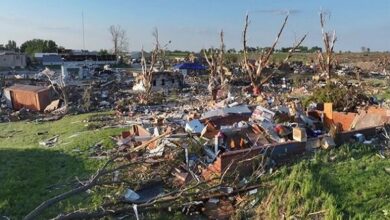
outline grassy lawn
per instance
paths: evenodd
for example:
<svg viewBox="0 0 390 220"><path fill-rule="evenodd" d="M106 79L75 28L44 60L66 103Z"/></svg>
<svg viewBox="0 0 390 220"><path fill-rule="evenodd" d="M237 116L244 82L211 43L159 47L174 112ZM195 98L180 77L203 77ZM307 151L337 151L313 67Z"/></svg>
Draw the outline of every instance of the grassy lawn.
<svg viewBox="0 0 390 220"><path fill-rule="evenodd" d="M376 96L380 99L386 100L390 99L390 88L385 88L387 89L380 90L380 93Z"/></svg>
<svg viewBox="0 0 390 220"><path fill-rule="evenodd" d="M314 159L306 160L302 160L293 165L283 167L273 175L268 177L264 180L275 186L271 191L259 193L259 197L265 200L270 195L269 200L258 205L256 212L267 219L279 219L283 216L288 219L293 217L307 219L317 219L317 217L328 219L390 219L390 174L385 172L385 168L390 168L390 159L382 159L376 155L377 151L368 146L343 146L330 152L322 152L316 155Z"/></svg>
<svg viewBox="0 0 390 220"><path fill-rule="evenodd" d="M72 188L72 184L65 184L74 182L76 176L82 179L88 176L96 170L103 161L89 158L90 153L88 148L98 142L103 140L104 146L109 147L113 146L110 136L119 134L122 129L114 128L95 130L89 130L84 121L89 118L93 114L82 114L84 115L67 116L58 121L41 123L29 122L21 122L0 124L0 216L4 215L16 219L20 219L43 201L53 196ZM86 195L81 195L76 198L61 203L53 209L49 209L54 213L60 210L72 210L92 201L98 202L99 198L90 198L86 199ZM54 146L50 148L39 145L39 141L47 140L55 135L59 135L58 143Z"/></svg>

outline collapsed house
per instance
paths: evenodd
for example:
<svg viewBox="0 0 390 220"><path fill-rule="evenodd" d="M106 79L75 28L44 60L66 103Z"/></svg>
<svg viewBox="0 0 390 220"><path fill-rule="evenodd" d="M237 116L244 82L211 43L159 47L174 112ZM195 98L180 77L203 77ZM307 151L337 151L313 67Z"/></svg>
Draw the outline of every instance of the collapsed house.
<svg viewBox="0 0 390 220"><path fill-rule="evenodd" d="M357 141L364 144L370 143L377 134L377 129L390 121L390 110L374 107L361 108L358 112L334 112L332 103L314 104L305 109L296 99L284 102L255 102L247 105L237 97L230 97L219 103L202 102L204 97L199 95L199 103L195 104L190 94L182 94L191 98L182 105L132 105L126 114L117 110L117 116L127 126L118 136L113 137L118 147L114 148L115 155L123 155L123 160L118 160L142 165L139 169L124 171L131 176L138 172L150 177L142 177L137 184L126 184L119 200L127 205L132 204L136 215L138 214L137 206L141 207L151 201L160 201L181 189L186 190L201 183L207 184L208 191L215 194L194 194L189 204L177 204L178 207L190 207L199 211L208 216L214 211L222 207L231 207L231 212L227 216L234 212L234 206L240 202L240 196L236 195L250 194L249 189L258 189L257 179L268 171L272 172L276 165L289 161L306 153L335 147L351 141ZM91 153L91 157L100 158L110 156L110 151L98 150ZM118 172L108 176L115 182L124 177ZM158 82L165 78L152 77ZM212 219L221 219L219 216ZM217 181L218 186L213 185ZM138 76L137 80L143 79Z"/></svg>
<svg viewBox="0 0 390 220"><path fill-rule="evenodd" d="M336 112L332 110L332 103L325 103L323 108L319 107L305 111L296 103L292 103L288 106L275 106L272 110L259 105L255 106L241 105L235 103L222 108L206 111L201 114L188 113L186 118L177 118L176 123L168 122L164 118L156 119L155 124L135 125L131 132L124 132L118 143L122 150L126 148L131 149L146 143L149 155L162 156L164 151L164 145L169 143L170 138L177 138L181 139L191 137L196 139L198 143L202 143L202 154L187 154L184 160L189 167L185 170L180 169L173 172L178 182L185 185L195 174L196 178L210 179L229 173L237 173L241 176L249 175L257 164L271 166L276 163L288 160L295 156L320 149L329 149L343 144L359 137L359 142L367 142L376 135L377 129L390 121L390 110L373 107L369 107L357 113L350 113ZM160 140L155 139L174 127L181 124L175 132L165 136Z"/></svg>
<svg viewBox="0 0 390 220"><path fill-rule="evenodd" d="M165 71L161 72L153 72L152 77L151 85L152 87L152 91L164 91L175 90L183 88L184 84L184 79L183 75L179 72L168 72ZM145 88L143 83L143 79L142 75L136 75L136 81L134 87L133 85L133 90L138 91L145 91Z"/></svg>
<svg viewBox="0 0 390 220"><path fill-rule="evenodd" d="M15 110L19 110L23 108L35 111L42 111L49 105L51 101L50 94L50 88L41 86L25 85L20 84L16 84L12 86L4 89L4 95L6 99L7 106Z"/></svg>

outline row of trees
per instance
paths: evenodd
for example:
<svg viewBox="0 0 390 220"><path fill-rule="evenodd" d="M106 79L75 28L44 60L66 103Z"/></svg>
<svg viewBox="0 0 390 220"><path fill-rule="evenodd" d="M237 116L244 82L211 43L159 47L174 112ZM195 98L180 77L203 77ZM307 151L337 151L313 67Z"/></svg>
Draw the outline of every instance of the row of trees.
<svg viewBox="0 0 390 220"><path fill-rule="evenodd" d="M52 53L57 52L57 51L59 48L57 44L52 40L32 39L34 40L29 40L23 43L20 47L20 51L26 53L30 55L32 55L35 53Z"/></svg>
<svg viewBox="0 0 390 220"><path fill-rule="evenodd" d="M19 47L18 49L16 42L12 40L10 40L6 43L8 44L2 45L4 44L0 44L0 50L16 51L17 52L19 51Z"/></svg>
<svg viewBox="0 0 390 220"><path fill-rule="evenodd" d="M19 48L14 40L9 40L7 44L4 45L0 45L0 50L7 50L11 51L27 53L29 55L33 55L34 53L45 52L49 53L53 52L57 52L57 51L60 47L52 40L35 39L24 42Z"/></svg>
<svg viewBox="0 0 390 220"><path fill-rule="evenodd" d="M52 40L36 39L32 39L22 43L19 48L17 44L14 40L10 40L5 44L0 44L0 50L5 50L25 53L29 55L33 55L35 53L53 53L58 52L58 49L62 49L64 47L58 46L56 42ZM112 54L118 55L122 55L127 51L128 45L128 41L127 36L125 30L118 25L113 25L109 27L109 31L113 45ZM111 54L108 50L103 49L99 51L102 55Z"/></svg>
<svg viewBox="0 0 390 220"><path fill-rule="evenodd" d="M296 52L307 53L315 53L318 51L322 51L322 48L318 46L314 46L310 48L306 46L300 46L295 49ZM269 47L252 47L248 46L246 50L249 53L261 53L269 51L273 48ZM282 47L279 49L274 48L272 52L278 52L287 53L293 49L293 47ZM226 50L226 54L243 54L245 50L237 50L233 48L231 48ZM200 55L201 54L205 53L203 51L209 52L213 50L215 48L210 48L208 49L203 49L200 51ZM177 53L189 53L191 52L185 51L177 51L176 49Z"/></svg>
<svg viewBox="0 0 390 220"><path fill-rule="evenodd" d="M302 53L316 53L318 51L322 51L322 48L317 46L312 47L310 48L306 46L301 46L296 49L296 50ZM288 52L292 49L294 48L291 47L282 47L280 50L280 52Z"/></svg>

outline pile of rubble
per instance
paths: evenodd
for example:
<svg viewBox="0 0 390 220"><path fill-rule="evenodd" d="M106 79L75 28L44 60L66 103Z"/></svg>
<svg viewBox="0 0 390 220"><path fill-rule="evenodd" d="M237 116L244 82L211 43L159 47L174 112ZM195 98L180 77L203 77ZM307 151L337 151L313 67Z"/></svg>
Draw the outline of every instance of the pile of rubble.
<svg viewBox="0 0 390 220"><path fill-rule="evenodd" d="M34 80L30 79L24 84L14 84L13 80L4 81L4 88L1 92L0 113L0 122L7 122L21 120L49 120L56 115L70 113L80 113L113 109L117 105L117 101L123 99L131 99L137 96L131 91L132 81L125 72L115 72L106 77L100 76L88 79L72 81L67 82L66 89L67 103L64 102L64 97L61 96L61 90L66 88L59 88L56 84L54 85L44 77L39 80ZM65 110L65 104L67 105Z"/></svg>
<svg viewBox="0 0 390 220"><path fill-rule="evenodd" d="M389 110L371 106L356 112L334 112L332 103L313 105L305 110L297 100L284 105L250 105L234 102L221 107L206 106L201 109L189 106L172 108L165 106L152 106L135 109L124 117L126 122L131 124L130 128L114 138L117 144L115 151L125 156L126 160L142 164L142 184L128 185L120 200L126 204L130 204L137 217L144 207L150 207L155 202L167 202L157 208L180 209L184 213L190 215L204 214L213 219L223 219L233 214L236 206L242 202L242 198L254 194L259 186L256 180L279 164L288 161L296 156L322 149L329 149L351 141L363 144L378 144L378 132L390 121ZM129 176L114 174L115 181L128 181ZM193 194L186 191L193 188L197 193ZM149 163L156 164L147 167Z"/></svg>
<svg viewBox="0 0 390 220"><path fill-rule="evenodd" d="M89 120L87 125L90 130L122 125L128 128L113 138L117 146L107 151L100 141L88 149L90 157L108 159L107 163L90 179L74 190L88 190L97 185L102 187L118 183L121 187L101 207L102 211L92 213L79 211L61 217L70 219L85 218L89 216L98 217L133 212L136 217L145 210L162 209L166 211L179 210L187 215L203 214L213 219L224 219L232 215L244 200L249 201L258 188L263 187L258 181L265 173L273 171L277 165L304 154L323 149L330 149L349 142L374 145L383 144L377 134L383 132L388 139L386 126L390 121L390 110L381 107L377 101L364 95L353 85L345 85L341 83L333 83L330 89L338 93L329 98L328 86L307 84L294 90L288 79L284 78L276 79L265 85L261 95L254 97L246 83L237 81L237 86L218 90L214 101L208 101L207 82L190 77L190 85L177 94L173 91L162 93L155 93L153 98L165 104L140 105L137 100L138 95L131 90L133 83L119 73L102 80L95 80L69 85L69 104L71 108L64 112L65 102L58 98L38 101L32 106L42 113L35 113L22 107L13 112L9 107L10 100L14 106L24 99L2 99L1 121L11 121L35 118L42 121L55 120L68 112L85 112L115 109L115 120L101 116ZM53 147L59 139L58 135L40 143L41 146ZM291 66L289 71L304 72L311 69L298 63ZM48 89L28 87L28 90L46 97ZM386 157L387 145L383 145L379 155ZM303 104L301 96L316 97ZM41 103L48 101L43 110ZM257 202L252 200L249 204L253 206ZM180 96L180 100L173 98Z"/></svg>

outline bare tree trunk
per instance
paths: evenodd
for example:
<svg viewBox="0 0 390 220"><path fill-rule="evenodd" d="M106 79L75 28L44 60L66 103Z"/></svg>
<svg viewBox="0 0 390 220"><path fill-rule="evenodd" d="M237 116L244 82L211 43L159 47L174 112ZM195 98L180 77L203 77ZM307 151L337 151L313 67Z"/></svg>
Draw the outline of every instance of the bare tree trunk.
<svg viewBox="0 0 390 220"><path fill-rule="evenodd" d="M249 76L253 90L254 95L258 95L261 93L261 89L262 85L266 83L273 77L272 73L267 76L263 76L264 72L268 65L271 57L273 54L281 36L286 25L289 17L287 14L282 25L278 33L276 38L269 51L264 51L258 58L255 64L253 64L248 61L247 40L247 32L249 24L249 15L247 14L245 18L243 33L243 68ZM285 63L291 57L293 52L299 47L306 37L306 34L290 52L286 58Z"/></svg>
<svg viewBox="0 0 390 220"><path fill-rule="evenodd" d="M327 80L330 80L332 76L332 69L334 62L335 64L334 50L334 46L337 39L335 30L334 32L333 30L333 34L324 31L325 21L324 14L321 10L320 15L320 21L322 36L323 41L325 49L325 52L319 52L318 55L319 65L322 72L325 73Z"/></svg>
<svg viewBox="0 0 390 220"><path fill-rule="evenodd" d="M225 54L224 34L223 30L221 30L220 35L220 42L221 42L219 51L215 49L209 49L211 50L209 54L204 50L203 49L204 56L208 64L210 73L209 76L209 84L208 88L213 100L216 100L217 96L217 91L222 88L226 88L228 82L226 82L226 75L225 58L224 60Z"/></svg>
<svg viewBox="0 0 390 220"><path fill-rule="evenodd" d="M117 25L116 26L112 25L109 27L109 31L111 35L111 40L113 44L113 51L116 56L118 56L123 52L127 50L127 45L128 47L126 32L121 26Z"/></svg>
<svg viewBox="0 0 390 220"><path fill-rule="evenodd" d="M153 36L155 39L155 46L151 54L151 59L149 68L147 65L146 59L144 55L144 51L142 48L142 57L141 61L142 73L142 82L145 89L144 94L146 99L148 99L151 97L152 89L153 74L156 63L157 64L159 58L162 64L162 71L164 71L165 67L164 58L165 54L164 49L165 48L172 42L170 41L166 44L164 46L160 46L158 30L156 28L154 32L153 32ZM147 102L150 100L144 100Z"/></svg>

